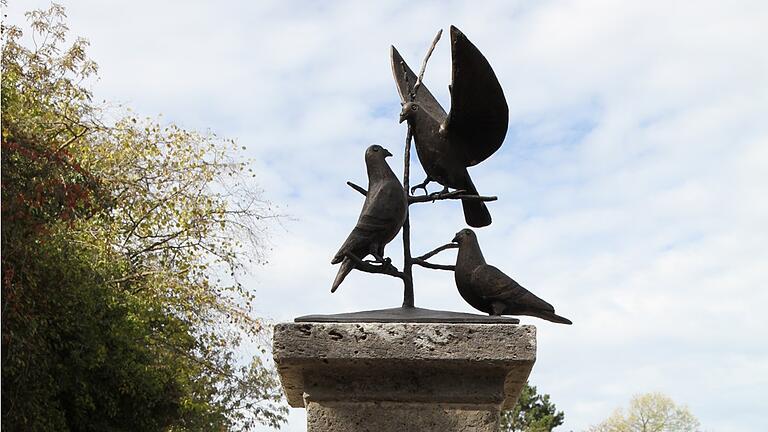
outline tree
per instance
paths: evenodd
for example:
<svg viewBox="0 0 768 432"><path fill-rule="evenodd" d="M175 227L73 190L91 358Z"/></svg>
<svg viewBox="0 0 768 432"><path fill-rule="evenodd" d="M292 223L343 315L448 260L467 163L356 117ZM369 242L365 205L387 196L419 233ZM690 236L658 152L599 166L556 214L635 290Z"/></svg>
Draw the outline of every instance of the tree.
<svg viewBox="0 0 768 432"><path fill-rule="evenodd" d="M513 410L502 412L500 424L500 430L503 432L550 432L557 426L561 425L564 421L564 413L561 411L557 411L555 404L551 402L548 394L539 395L535 386L531 386L526 383L516 404Z"/></svg>
<svg viewBox="0 0 768 432"><path fill-rule="evenodd" d="M594 432L694 432L699 430L700 424L687 407L676 405L672 399L661 393L647 393L634 396L630 402L629 407L625 414L621 408L614 411L612 415L600 424L590 427L587 431Z"/></svg>
<svg viewBox="0 0 768 432"><path fill-rule="evenodd" d="M278 426L287 413L274 371L262 362L259 353L243 359L240 345L262 346L269 329L251 315L253 295L238 282L248 263L262 261L260 253L265 220L276 216L247 180L249 166L235 157L236 142L137 117L125 109L109 110L94 103L86 83L97 74L97 65L86 57L87 40L79 39L64 48L67 32L63 7L53 4L48 10L29 12L33 48L22 46L20 28L3 25L2 84L2 427L11 430L199 430L248 429L256 423Z"/></svg>

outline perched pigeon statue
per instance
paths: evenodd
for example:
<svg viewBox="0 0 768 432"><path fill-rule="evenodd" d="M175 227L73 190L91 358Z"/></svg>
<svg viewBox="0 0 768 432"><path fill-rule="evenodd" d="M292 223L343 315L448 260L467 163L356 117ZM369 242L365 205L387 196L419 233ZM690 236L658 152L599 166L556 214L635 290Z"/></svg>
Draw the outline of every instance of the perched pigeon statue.
<svg viewBox="0 0 768 432"><path fill-rule="evenodd" d="M365 159L368 177L368 187L365 201L356 225L332 260L332 264L342 263L330 291L334 292L355 266L355 261L348 256L352 255L360 261L370 254L379 262L383 264L388 263L384 258L384 248L397 234L403 226L407 213L408 202L403 186L385 160L392 153L378 145L372 145L365 151Z"/></svg>
<svg viewBox="0 0 768 432"><path fill-rule="evenodd" d="M445 111L425 86L420 85L414 96L414 87L418 79L394 47L390 48L393 73L402 102L401 122L407 120L413 132L418 157L427 176L424 182L412 188L411 193L420 187L425 190L429 182L435 181L443 185L445 192L449 188L464 190L469 195L478 195L477 191L466 169L483 161L499 149L506 135L508 124L508 107L501 87L489 63L476 47L455 27L451 26L452 76L450 114ZM483 202L476 200L462 200L466 223L473 227L482 227L491 224L491 216Z"/></svg>
<svg viewBox="0 0 768 432"><path fill-rule="evenodd" d="M478 243L475 233L469 229L464 229L456 234L453 240L459 244L459 248L455 270L455 279L460 295L473 307L490 315L524 315L533 316L557 323L572 324L570 320L555 314L553 306L531 293L497 268L486 263Z"/></svg>

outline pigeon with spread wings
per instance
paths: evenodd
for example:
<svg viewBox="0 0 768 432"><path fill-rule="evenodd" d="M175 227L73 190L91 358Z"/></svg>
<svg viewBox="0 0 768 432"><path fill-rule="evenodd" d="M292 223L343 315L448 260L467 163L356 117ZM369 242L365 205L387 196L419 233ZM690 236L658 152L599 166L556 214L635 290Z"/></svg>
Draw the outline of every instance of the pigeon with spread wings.
<svg viewBox="0 0 768 432"><path fill-rule="evenodd" d="M412 188L412 192L419 188L425 189L429 182L434 181L442 185L445 192L449 188L464 190L469 195L479 195L466 168L484 161L500 148L506 135L508 124L508 107L501 87L489 63L476 47L455 27L451 26L452 76L450 114L446 112L423 84L415 92L416 76L395 48L391 48L391 59L393 72L402 103L400 122L407 120L414 136L417 155L427 176L424 182ZM466 223L473 227L482 227L491 224L490 212L482 201L469 199L462 202Z"/></svg>

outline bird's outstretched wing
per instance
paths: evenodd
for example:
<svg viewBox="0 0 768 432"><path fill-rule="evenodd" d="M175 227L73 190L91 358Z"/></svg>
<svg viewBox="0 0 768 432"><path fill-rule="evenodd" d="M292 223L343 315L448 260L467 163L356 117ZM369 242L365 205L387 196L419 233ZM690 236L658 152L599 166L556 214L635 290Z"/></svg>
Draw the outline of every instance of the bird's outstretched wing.
<svg viewBox="0 0 768 432"><path fill-rule="evenodd" d="M478 266L472 273L471 280L473 285L482 296L491 301L500 301L506 303L513 303L519 306L529 308L554 312L553 306L545 301L534 295L496 267L486 264Z"/></svg>
<svg viewBox="0 0 768 432"><path fill-rule="evenodd" d="M457 27L451 26L452 70L451 105L447 128L451 141L460 145L467 166L473 166L486 159L500 148L506 135L509 115L508 106L500 84L492 68L484 56Z"/></svg>
<svg viewBox="0 0 768 432"><path fill-rule="evenodd" d="M411 101L410 96L417 80L417 77L393 45L391 48L391 64L394 77L401 100L404 103ZM447 117L447 113L422 82L414 101L424 110L440 123L443 123Z"/></svg>

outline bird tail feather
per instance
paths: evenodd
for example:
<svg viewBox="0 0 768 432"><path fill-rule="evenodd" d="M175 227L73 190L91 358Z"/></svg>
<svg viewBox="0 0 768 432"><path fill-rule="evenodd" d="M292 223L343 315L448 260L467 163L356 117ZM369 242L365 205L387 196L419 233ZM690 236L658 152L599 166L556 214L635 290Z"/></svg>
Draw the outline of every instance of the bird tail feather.
<svg viewBox="0 0 768 432"><path fill-rule="evenodd" d="M478 228L490 225L491 223L491 216L484 202L475 200L462 200L462 205L466 223L472 227Z"/></svg>
<svg viewBox="0 0 768 432"><path fill-rule="evenodd" d="M536 312L532 312L531 315L553 322L563 324L571 325L573 322L568 319L555 314L554 312L542 311L538 311Z"/></svg>
<svg viewBox="0 0 768 432"><path fill-rule="evenodd" d="M345 257L342 261L339 269L332 285L331 292L335 292L339 286L343 281L348 274L354 269L355 265L353 261L349 258Z"/></svg>

